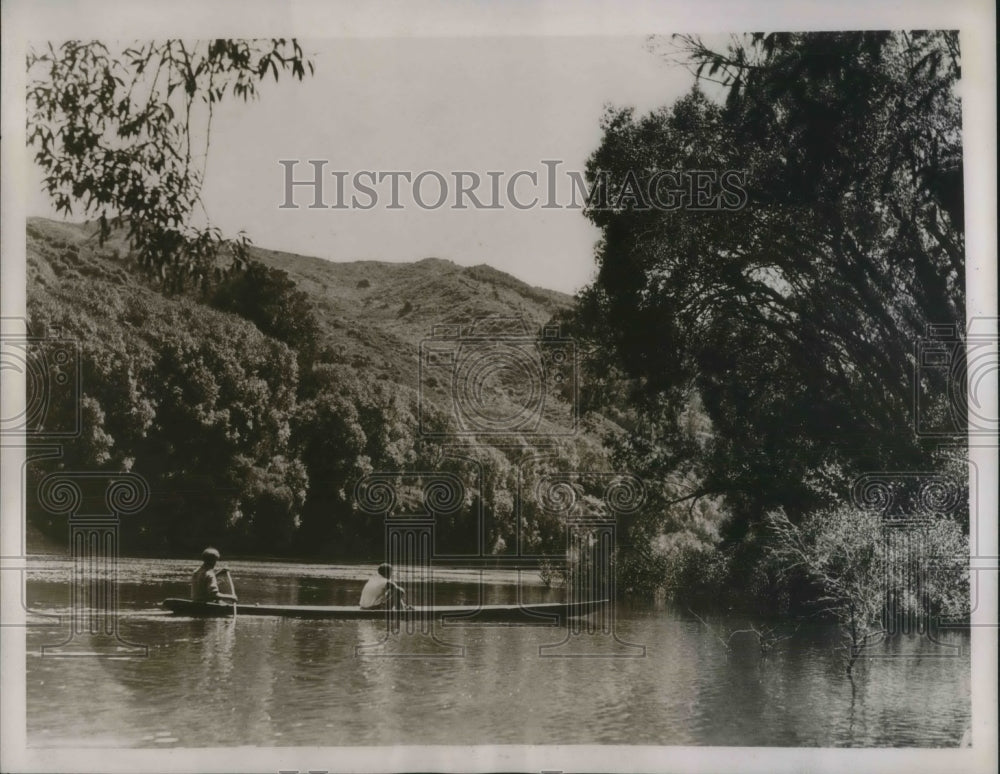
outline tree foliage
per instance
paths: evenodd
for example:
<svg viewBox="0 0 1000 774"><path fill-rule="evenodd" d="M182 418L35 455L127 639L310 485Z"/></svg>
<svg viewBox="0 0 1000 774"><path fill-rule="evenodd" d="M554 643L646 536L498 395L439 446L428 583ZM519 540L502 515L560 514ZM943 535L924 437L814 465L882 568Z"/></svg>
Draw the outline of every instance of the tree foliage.
<svg viewBox="0 0 1000 774"><path fill-rule="evenodd" d="M227 240L218 229L194 224L194 215L205 214L200 196L209 149L212 115L216 105L226 99L252 100L258 96L262 79L285 72L300 80L314 67L295 40L216 40L206 41L170 40L139 42L115 52L104 42L73 40L32 50L28 58L29 83L27 91L28 139L43 174L43 186L58 211L67 215L76 212L98 220L102 240L118 225L124 225L139 263L176 288L188 279L201 280L228 257L238 265L247 258L248 239L244 233Z"/></svg>
<svg viewBox="0 0 1000 774"><path fill-rule="evenodd" d="M825 502L807 484L812 473L834 463L847 472L925 469L931 451L914 432L915 346L931 323L964 326L964 244L961 198L962 161L957 33L824 33L752 35L736 39L727 51L712 51L695 38L679 37L676 51L701 76L724 84L725 102L717 105L697 88L674 105L637 118L631 110L611 110L605 118L603 140L588 162L589 179L606 186L607 207L591 207L586 214L602 231L596 281L581 294L576 330L594 342L591 370L598 385L617 374L627 382L636 412L627 447L633 463L661 476L681 468L694 475L689 496L720 495L734 515L727 536L737 540L770 509L785 506L794 519ZM642 190L659 170L739 171L747 197L742 207L698 207L691 192L678 208L642 207L625 195L633 178ZM682 427L692 405L699 405L710 428L700 442ZM921 374L939 394L948 390L944 375Z"/></svg>
<svg viewBox="0 0 1000 774"><path fill-rule="evenodd" d="M299 365L302 370L309 370L316 356L320 335L316 312L313 304L306 293L300 290L286 272L249 259L243 271L234 273L213 284L209 291L209 303L215 308L234 313L252 322L264 333L287 344L299 353Z"/></svg>
<svg viewBox="0 0 1000 774"><path fill-rule="evenodd" d="M873 511L860 511L844 506L814 513L796 526L782 510L768 514L767 526L774 536L770 552L778 560L783 576L795 583L812 582L819 588L812 602L815 612L831 615L840 626L848 656L848 673L865 649L885 637L892 624L891 617L935 618L943 615L962 617L968 615L968 543L961 526L949 517L927 513L910 524L895 524ZM905 533L905 540L916 549L904 553L893 549L893 532Z"/></svg>

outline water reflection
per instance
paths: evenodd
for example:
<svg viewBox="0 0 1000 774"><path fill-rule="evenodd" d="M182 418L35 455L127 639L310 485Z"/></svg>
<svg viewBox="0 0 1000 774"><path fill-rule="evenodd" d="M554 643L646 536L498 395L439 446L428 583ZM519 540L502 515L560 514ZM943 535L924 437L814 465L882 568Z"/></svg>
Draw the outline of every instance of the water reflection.
<svg viewBox="0 0 1000 774"><path fill-rule="evenodd" d="M646 647L645 658L541 658L538 648L559 639L559 630L543 627L483 625L435 627L436 637L464 647L463 658L356 657L356 645L378 645L386 635L385 621L319 621L247 617L202 620L165 615L156 608L162 597L186 594L188 564L126 560L121 569L122 631L127 640L149 645L147 659L54 659L37 655L43 645L66 637L57 624L28 629L27 713L29 744L138 746L608 743L674 745L956 746L970 719L968 636L951 631L940 637L960 655L935 659L942 650L927 639L912 638L890 642L881 652L898 658L861 659L848 680L834 633L825 627L805 628L762 660L754 642L735 644L730 654L701 624L672 609L626 608L617 611L619 637ZM241 599L284 604L353 604L369 569L302 570L302 566L246 564L238 576ZM65 607L67 579L58 566L45 565L27 586L30 607L52 613ZM482 599L485 604L516 601L517 586L447 583L434 589L439 603ZM561 592L533 586L520 591L530 601L558 600Z"/></svg>

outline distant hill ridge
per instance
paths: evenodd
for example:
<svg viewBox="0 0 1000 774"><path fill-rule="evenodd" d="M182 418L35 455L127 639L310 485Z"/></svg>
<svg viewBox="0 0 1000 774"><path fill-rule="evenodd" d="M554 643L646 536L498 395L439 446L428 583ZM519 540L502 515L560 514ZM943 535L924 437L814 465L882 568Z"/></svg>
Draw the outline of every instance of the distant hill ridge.
<svg viewBox="0 0 1000 774"><path fill-rule="evenodd" d="M430 257L413 262L339 261L256 247L250 251L253 259L286 273L315 305L326 345L339 353L338 359L355 367L369 369L383 377L414 388L417 381L416 352L421 340L431 335L438 324L459 324L465 330L482 317L518 317L532 335L538 334L553 316L573 304L572 296L556 291L535 287L484 263L466 268L446 259ZM28 219L28 234L60 249L84 250L85 263L78 261L75 270L119 283L147 284L120 259L128 253L123 237L116 235L99 247L94 224L60 222L36 217ZM51 275L53 260L33 249L29 238L29 260L33 276Z"/></svg>

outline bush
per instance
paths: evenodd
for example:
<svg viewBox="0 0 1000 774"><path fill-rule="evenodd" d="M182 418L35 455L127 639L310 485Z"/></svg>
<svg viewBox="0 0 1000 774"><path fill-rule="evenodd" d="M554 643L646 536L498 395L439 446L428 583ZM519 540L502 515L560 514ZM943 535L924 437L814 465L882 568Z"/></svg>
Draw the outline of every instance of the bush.
<svg viewBox="0 0 1000 774"><path fill-rule="evenodd" d="M939 616L960 617L967 614L969 605L968 542L961 525L950 517L927 513L905 521L890 521L874 510L862 511L844 505L813 513L795 526L782 510L769 514L767 523L774 537L771 551L788 579L806 573L821 589L814 604L817 612L834 617L840 625L849 654L848 673L862 650L886 634L895 616Z"/></svg>

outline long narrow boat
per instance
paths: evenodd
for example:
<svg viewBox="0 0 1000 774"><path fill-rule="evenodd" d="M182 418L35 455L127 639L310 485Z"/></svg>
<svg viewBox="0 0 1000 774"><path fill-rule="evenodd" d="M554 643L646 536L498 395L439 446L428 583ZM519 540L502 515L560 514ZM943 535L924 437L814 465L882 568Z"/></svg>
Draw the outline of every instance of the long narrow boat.
<svg viewBox="0 0 1000 774"><path fill-rule="evenodd" d="M452 605L416 608L406 611L387 611L383 609L364 609L354 606L312 606L236 604L237 616L270 616L321 619L385 619L387 614L418 617L429 616L436 620L443 617L447 621L532 623L541 624L561 622L564 618L585 616L598 610L606 601L535 603L523 605ZM201 602L177 598L168 598L163 601L162 606L175 614L200 617L233 616L233 605L229 603Z"/></svg>

